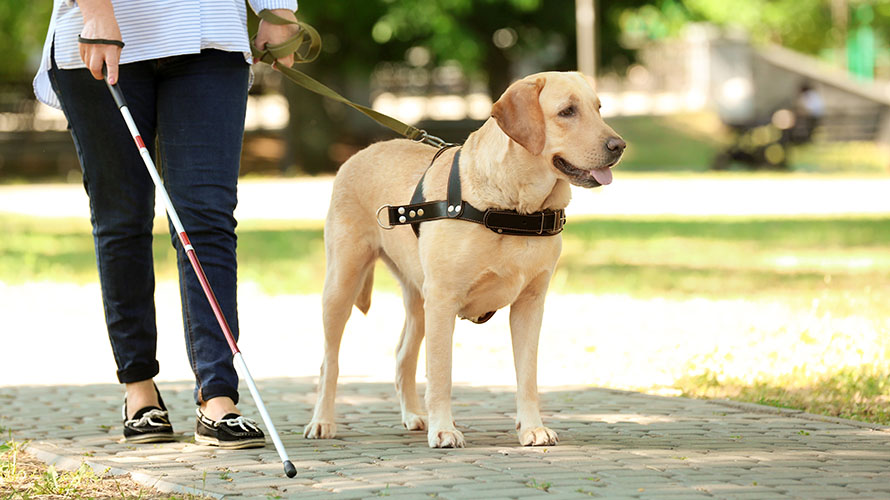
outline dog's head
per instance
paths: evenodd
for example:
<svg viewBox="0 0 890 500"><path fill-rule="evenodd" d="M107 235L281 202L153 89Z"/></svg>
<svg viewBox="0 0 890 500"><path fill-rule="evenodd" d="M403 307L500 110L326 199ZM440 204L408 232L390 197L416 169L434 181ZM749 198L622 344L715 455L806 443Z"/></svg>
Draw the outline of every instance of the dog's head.
<svg viewBox="0 0 890 500"><path fill-rule="evenodd" d="M586 187L595 187L610 183L612 179L611 168L618 163L626 147L625 141L610 127L605 123L600 113L600 101L593 89L592 81L587 77L575 72L548 72L529 76L512 84L493 105L492 116L505 134L533 155L543 157L562 176L575 185Z"/></svg>

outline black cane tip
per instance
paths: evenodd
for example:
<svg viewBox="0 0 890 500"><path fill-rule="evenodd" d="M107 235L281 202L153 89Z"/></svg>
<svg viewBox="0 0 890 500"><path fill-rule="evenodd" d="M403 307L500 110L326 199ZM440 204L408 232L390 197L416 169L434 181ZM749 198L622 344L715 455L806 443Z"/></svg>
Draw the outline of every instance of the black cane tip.
<svg viewBox="0 0 890 500"><path fill-rule="evenodd" d="M285 460L284 463L285 474L286 474L288 478L292 478L296 476L297 472L295 467L290 460Z"/></svg>

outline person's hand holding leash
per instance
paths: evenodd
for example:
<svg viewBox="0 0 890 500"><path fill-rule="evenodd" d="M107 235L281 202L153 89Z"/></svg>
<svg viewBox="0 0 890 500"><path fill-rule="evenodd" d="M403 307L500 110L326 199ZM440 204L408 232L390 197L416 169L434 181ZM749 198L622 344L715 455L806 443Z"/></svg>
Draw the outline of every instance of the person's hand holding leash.
<svg viewBox="0 0 890 500"><path fill-rule="evenodd" d="M110 0L79 0L79 4L84 20L84 26L79 38L79 46L81 59L89 70L93 77L99 80L103 80L103 66L107 67L108 81L112 84L117 82L120 57L123 46L122 37Z"/></svg>
<svg viewBox="0 0 890 500"><path fill-rule="evenodd" d="M254 45L260 51L264 50L267 44L273 45L282 43L291 38L299 32L300 28L297 24L276 24L260 20ZM287 9L270 9L270 12L284 19L291 21L296 21L296 17L294 12ZM273 67L280 65L284 67L291 67L294 63L294 55L290 54L285 57L277 58Z"/></svg>

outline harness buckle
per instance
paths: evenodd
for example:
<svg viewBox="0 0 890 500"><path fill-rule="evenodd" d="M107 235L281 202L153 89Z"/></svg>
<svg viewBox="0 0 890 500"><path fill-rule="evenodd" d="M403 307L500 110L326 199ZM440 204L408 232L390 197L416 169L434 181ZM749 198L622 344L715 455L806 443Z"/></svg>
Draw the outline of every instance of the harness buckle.
<svg viewBox="0 0 890 500"><path fill-rule="evenodd" d="M382 229L387 230L391 230L395 227L390 223L389 225L385 225L380 221L379 216L382 211L386 209L387 210L392 207L389 205L383 205L376 211L375 219L377 223Z"/></svg>
<svg viewBox="0 0 890 500"><path fill-rule="evenodd" d="M554 229L554 233L558 233L562 231L564 227L566 222L566 218L565 211L561 209L562 210L557 210L554 214L555 220Z"/></svg>

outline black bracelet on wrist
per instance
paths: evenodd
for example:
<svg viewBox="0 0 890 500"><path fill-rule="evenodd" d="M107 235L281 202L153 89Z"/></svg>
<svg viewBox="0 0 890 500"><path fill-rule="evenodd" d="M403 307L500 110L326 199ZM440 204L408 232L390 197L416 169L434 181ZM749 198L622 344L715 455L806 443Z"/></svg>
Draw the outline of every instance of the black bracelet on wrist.
<svg viewBox="0 0 890 500"><path fill-rule="evenodd" d="M122 48L126 45L121 40L100 39L95 39L85 38L79 35L78 36L78 43L90 44L113 45Z"/></svg>

